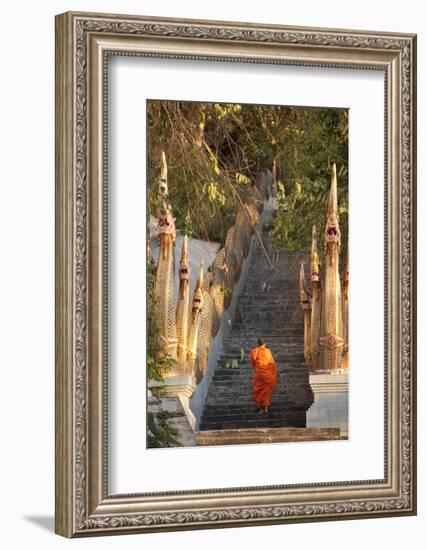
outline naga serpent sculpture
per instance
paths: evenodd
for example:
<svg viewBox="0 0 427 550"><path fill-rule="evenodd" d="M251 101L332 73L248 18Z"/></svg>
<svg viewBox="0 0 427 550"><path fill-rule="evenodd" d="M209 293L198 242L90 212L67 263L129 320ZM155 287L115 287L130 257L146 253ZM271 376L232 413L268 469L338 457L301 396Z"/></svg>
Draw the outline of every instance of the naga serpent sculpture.
<svg viewBox="0 0 427 550"><path fill-rule="evenodd" d="M343 359L348 353L348 299L349 273L347 260L342 282L339 275L339 257L341 245L337 192L337 183L336 164L332 168L332 178L327 210L327 217L324 235L325 251L325 264L322 282L320 271L320 265L317 248L317 235L315 225L312 231L311 264L311 294L305 286L303 266L300 275L300 301L304 314L304 357L311 372L321 371L334 372L344 367L346 363Z"/></svg>
<svg viewBox="0 0 427 550"><path fill-rule="evenodd" d="M236 213L235 223L228 231L225 246L218 251L211 265L204 274L202 262L191 304L190 303L190 267L188 237L183 237L179 269L179 289L177 302L175 306L175 252L176 230L171 206L168 200L167 165L164 153L162 153L159 183L159 191L162 205L157 214L157 224L159 236L159 257L156 272L155 292L156 296L156 313L158 325L158 357L168 356L176 360L176 364L164 374L164 376L185 375L195 375L198 384L205 374L212 338L217 334L223 313L230 306L234 284L239 280L243 261L247 257L251 238L259 221L259 215L265 200L271 195L272 177L268 170L259 174L251 193L251 202L240 205Z"/></svg>

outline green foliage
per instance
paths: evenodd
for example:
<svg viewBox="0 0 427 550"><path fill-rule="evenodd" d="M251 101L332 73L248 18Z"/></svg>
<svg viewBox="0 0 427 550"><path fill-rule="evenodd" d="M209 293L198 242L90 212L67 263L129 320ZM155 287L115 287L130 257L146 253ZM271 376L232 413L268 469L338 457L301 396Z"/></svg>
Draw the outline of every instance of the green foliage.
<svg viewBox="0 0 427 550"><path fill-rule="evenodd" d="M149 213L156 215L159 205L159 177L161 152L165 151L168 164L168 184L170 201L173 206L178 229L184 227L188 216L192 221L192 235L197 238L224 242L227 231L234 222L237 204L250 198L251 186L265 156L257 142L260 136L255 135L261 126L261 108L246 105L230 104L218 104L160 101L149 101L148 106L148 167ZM263 139L269 141L269 136L265 135Z"/></svg>
<svg viewBox="0 0 427 550"><path fill-rule="evenodd" d="M237 185L238 184L242 184L246 185L250 183L250 178L238 172L236 172L235 176Z"/></svg>
<svg viewBox="0 0 427 550"><path fill-rule="evenodd" d="M204 192L206 193L209 200L212 203L216 201L222 206L224 206L226 202L226 198L224 194L220 189L217 182L213 181L210 181L205 184L204 188Z"/></svg>
<svg viewBox="0 0 427 550"><path fill-rule="evenodd" d="M326 221L327 203L330 189L332 164L336 162L338 173L338 195L342 249L342 257L346 256L348 244L348 111L343 109L322 109L296 110L292 115L293 124L285 128L288 139L282 146L277 160L278 172L280 179L278 183L278 208L272 232L277 248L287 248L291 250L309 249L311 241L311 228L314 223L318 229L319 252L322 253L323 232Z"/></svg>
<svg viewBox="0 0 427 550"><path fill-rule="evenodd" d="M173 206L177 227L193 237L224 242L227 231L234 222L236 209L241 200L247 200L257 173L262 169L271 168L273 158L276 159L278 182L277 186L279 206L272 232L277 248L306 249L310 245L312 223L316 223L320 235L324 226L332 163L336 162L338 170L338 189L340 208L340 222L344 255L347 245L348 223L348 109L312 108L162 101L148 101L148 165L149 211L155 216L159 205L158 179L161 152L165 151L168 164L168 182L170 201Z"/></svg>
<svg viewBox="0 0 427 550"><path fill-rule="evenodd" d="M147 416L148 433L147 434L147 446L150 448L155 448L174 447L181 446L178 438L179 436L178 430L172 425L171 420L175 415L167 411L161 411L157 413L149 412Z"/></svg>

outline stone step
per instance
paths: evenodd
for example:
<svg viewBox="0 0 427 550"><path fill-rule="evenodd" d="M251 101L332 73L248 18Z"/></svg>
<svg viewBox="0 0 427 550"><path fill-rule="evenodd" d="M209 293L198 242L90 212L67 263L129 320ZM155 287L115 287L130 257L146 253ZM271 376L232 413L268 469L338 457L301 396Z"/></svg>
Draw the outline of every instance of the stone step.
<svg viewBox="0 0 427 550"><path fill-rule="evenodd" d="M253 377L254 371L252 366L225 367L226 362L221 362L214 374L214 377L224 376L225 378L242 376L249 377ZM296 374L308 375L308 370L305 368L303 368L297 364L283 364L276 367L277 373L281 374L298 375Z"/></svg>
<svg viewBox="0 0 427 550"><path fill-rule="evenodd" d="M254 377L252 372L245 374L244 373L240 374L228 375L214 375L213 382L219 386L228 385L232 383L237 385L243 382L248 381L251 385ZM279 371L277 375L277 384L292 384L293 381L299 381L308 379L308 374L291 371ZM234 370L233 368L228 370Z"/></svg>
<svg viewBox="0 0 427 550"><path fill-rule="evenodd" d="M227 383L233 380L237 381L242 380L253 380L254 375L252 367L250 367L244 370L241 370L237 368L225 368L222 370L230 371L230 373L214 373L214 382L220 382ZM278 381L289 379L287 380L291 380L296 378L300 379L303 378L308 377L308 373L296 368L287 368L277 368L277 373Z"/></svg>
<svg viewBox="0 0 427 550"><path fill-rule="evenodd" d="M253 404L253 395L252 388L248 386L247 390L243 388L237 392L232 391L228 392L219 390L213 391L208 397L206 401L206 405L219 406L217 407L231 405L234 403L242 403ZM281 388L280 394L277 392L281 399L273 402L287 402L289 399L295 402L312 394L304 390L298 391L298 386L289 386L285 388Z"/></svg>
<svg viewBox="0 0 427 550"><path fill-rule="evenodd" d="M214 394L227 392L228 393L238 394L245 391L252 391L253 379L235 379L216 381L213 384L212 390ZM293 378L291 379L280 376L276 383L276 387L275 391L279 393L283 390L291 389L293 390L304 382L308 382L308 377Z"/></svg>
<svg viewBox="0 0 427 550"><path fill-rule="evenodd" d="M205 403L206 410L215 406L220 407L224 406L228 407L247 407L249 408L254 406L252 385L240 388L237 392L233 389L228 391L215 389L208 396ZM276 388L272 395L272 403L279 406L288 404L299 403L312 397L311 391L304 388L303 384L298 384L290 385Z"/></svg>
<svg viewBox="0 0 427 550"><path fill-rule="evenodd" d="M223 422L221 423L227 422L254 421L258 422L258 420L278 421L282 420L287 423L290 417L295 418L295 414L299 415L301 413L301 409L293 408L286 411L282 411L274 413L272 412L267 414L254 412L250 413L235 413L227 415L223 414L215 414L207 415L203 420L203 425L209 424Z"/></svg>
<svg viewBox="0 0 427 550"><path fill-rule="evenodd" d="M224 362L221 362L221 366L215 372L213 377L217 380L224 379L228 379L232 377L253 377L253 370L252 366L242 367L243 366L225 368ZM297 365L282 365L277 367L277 372L280 376L281 374L288 375L308 375L308 371L304 369Z"/></svg>
<svg viewBox="0 0 427 550"><path fill-rule="evenodd" d="M239 360L237 354L233 356L226 360L220 360L217 368L215 372L218 374L228 374L232 375L240 372L243 373L252 373L253 369L252 365L244 365L238 362ZM308 372L307 368L301 360L297 361L277 363L276 364L277 371L284 372L301 372L303 373ZM227 367L225 363L232 361L233 359L237 362L237 366L231 367Z"/></svg>
<svg viewBox="0 0 427 550"><path fill-rule="evenodd" d="M246 396L237 396L234 400L229 396L218 396L218 400L212 401L208 400L205 405L205 412L208 414L216 414L216 410L220 414L237 411L240 412L255 412L255 405L252 394ZM308 392L294 393L288 392L280 395L281 396L273 394L271 402L272 410L277 411L285 410L289 407L297 406L306 401L310 396Z"/></svg>
<svg viewBox="0 0 427 550"><path fill-rule="evenodd" d="M241 403L253 403L253 397L252 386L241 387L238 391L233 390L227 391L224 389L216 389L207 397L206 404L218 405L227 403L232 404L236 402ZM290 399L293 401L311 394L308 390L302 389L299 390L302 384L287 385L272 393L282 396L280 400L285 402Z"/></svg>
<svg viewBox="0 0 427 550"><path fill-rule="evenodd" d="M252 373L245 376L244 375L238 376L237 375L226 377L214 377L213 382L214 385L220 387L230 387L230 385L234 385L239 388L241 384L253 385L252 384L254 378ZM278 373L276 380L276 386L278 387L296 384L297 383L308 380L308 375L296 373L288 374L282 371Z"/></svg>
<svg viewBox="0 0 427 550"><path fill-rule="evenodd" d="M247 377L253 377L254 371L252 366L242 367L225 367L226 362L225 362L221 362L214 374L214 377L222 376L226 378L242 376ZM279 374L300 375L308 375L308 371L298 365L283 365L276 367L277 373Z"/></svg>
<svg viewBox="0 0 427 550"><path fill-rule="evenodd" d="M217 408L211 407L207 407L204 420L211 420L228 418L232 419L249 418L257 418L257 416L261 414L256 411L254 406L248 407L233 408L229 407L223 412L218 411ZM291 404L280 406L273 403L271 406L271 410L268 414L270 418L280 418L290 412L300 412L300 404Z"/></svg>
<svg viewBox="0 0 427 550"><path fill-rule="evenodd" d="M269 341L273 341L277 340L278 342L285 341L285 339L296 334L301 334L303 338L303 329L296 330L287 328L283 325L277 327L270 325L262 328L268 333L264 336ZM249 334L241 329L241 323L234 323L233 330L231 337L233 340L246 341L252 344L256 341L257 335Z"/></svg>
<svg viewBox="0 0 427 550"><path fill-rule="evenodd" d="M303 359L301 352L289 352L288 354L276 352L272 349L273 356L277 365L282 365L277 368L285 368L295 366L295 368L301 368L300 365ZM243 368L243 363L241 359L240 350L236 350L233 352L222 353L218 360L218 363L221 364L222 368L227 368L224 363L234 360L238 361L241 368ZM249 364L246 368L253 368ZM248 356L249 352L245 352L245 355Z"/></svg>
<svg viewBox="0 0 427 550"><path fill-rule="evenodd" d="M228 402L233 403L233 401L253 403L253 397L252 384L248 385L242 385L237 389L228 389L225 387L218 387L214 388L206 400L207 404L213 403ZM273 393L273 395L281 396L281 399L285 401L290 398L295 401L297 397L308 395L311 395L309 391L304 388L300 389L302 385L301 381L297 381L300 383L282 385L277 387Z"/></svg>
<svg viewBox="0 0 427 550"><path fill-rule="evenodd" d="M207 405L205 413L207 418L230 415L230 417L237 415L242 415L255 416L259 413L255 409L255 404L243 406L235 406L229 405L223 412L219 411L217 407ZM274 402L272 402L270 416L279 416L290 411L297 411L300 404L298 403L290 402L282 405Z"/></svg>
<svg viewBox="0 0 427 550"><path fill-rule="evenodd" d="M256 346L256 340L252 339L250 340L246 340L240 339L238 336L231 340L224 342L223 352L227 353L231 351L239 352L243 347L244 351L248 351ZM303 339L303 334L301 337L291 342L286 341L285 339L281 340L273 337L268 337L267 345L271 350L282 351L288 349L297 349ZM289 335L286 336L289 338ZM265 338L267 339L267 335Z"/></svg>
<svg viewBox="0 0 427 550"><path fill-rule="evenodd" d="M196 445L207 445L251 444L296 442L336 440L341 439L339 428L259 428L257 429L238 429L216 430L202 431L196 432Z"/></svg>
<svg viewBox="0 0 427 550"><path fill-rule="evenodd" d="M235 404L250 408L254 406L253 395L251 391L247 392L243 392L237 393L231 393L227 394L219 392L220 393L212 393L205 402L205 408L213 410L213 407L220 409L225 407L227 410ZM272 398L272 404L280 406L281 404L294 403L299 403L308 401L311 396L309 392L304 390L298 391L294 388L289 387L287 390L280 393L280 397Z"/></svg>
<svg viewBox="0 0 427 550"><path fill-rule="evenodd" d="M252 383L254 377L252 371L246 373L237 373L229 375L222 375L220 376L214 375L213 382L219 386L226 386L231 384L238 385L244 382ZM296 382L303 380L308 380L308 374L306 373L293 371L279 370L277 373L277 384L291 384L295 381ZM237 369L230 369L230 371L236 371Z"/></svg>
<svg viewBox="0 0 427 550"><path fill-rule="evenodd" d="M214 383L214 387L212 389L212 395L221 395L230 394L234 395L245 394L252 390L252 380L247 382L244 380L235 380L232 382L230 381L226 382ZM276 384L275 392L280 393L283 391L294 390L301 385L301 383L308 381L307 379L299 378L295 378L287 381L285 380L279 380ZM230 387L231 385L236 386L236 388Z"/></svg>
<svg viewBox="0 0 427 550"><path fill-rule="evenodd" d="M305 427L306 423L306 417L305 413L298 413L290 414L284 418L278 419L261 418L248 420L247 419L241 420L233 420L209 422L202 422L200 426L201 431L212 429L222 429L220 430L229 429L249 428L276 427Z"/></svg>
<svg viewBox="0 0 427 550"><path fill-rule="evenodd" d="M298 280L301 260L308 266L309 254L281 251L273 269L268 263L258 243L254 243L255 248L250 260L247 281L242 293L237 300L235 317L229 335L223 340L223 347L208 392L201 423L201 430L215 429L219 430L254 427L282 428L288 426L305 427L306 411L312 403L313 395L308 382L308 373L303 354L304 336L303 313L300 308ZM258 336L264 336L277 364L277 383L271 399L271 411L268 417L256 413L253 400L253 369L249 361L250 350L255 347ZM272 247L273 239L263 231L263 243L268 254L275 260L276 254ZM238 360L237 368L226 368L226 364ZM244 359L240 360L241 349L244 349Z"/></svg>

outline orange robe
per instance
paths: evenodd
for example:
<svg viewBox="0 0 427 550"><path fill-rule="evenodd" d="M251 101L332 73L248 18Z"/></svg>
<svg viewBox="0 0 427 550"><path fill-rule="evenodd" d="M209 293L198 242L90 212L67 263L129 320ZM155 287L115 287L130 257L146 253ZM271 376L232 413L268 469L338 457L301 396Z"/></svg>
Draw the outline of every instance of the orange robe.
<svg viewBox="0 0 427 550"><path fill-rule="evenodd" d="M264 346L265 345L252 349L250 356L252 365L254 369L253 390L254 400L257 406L262 407L267 407L270 405L271 395L276 385L276 364L270 350Z"/></svg>

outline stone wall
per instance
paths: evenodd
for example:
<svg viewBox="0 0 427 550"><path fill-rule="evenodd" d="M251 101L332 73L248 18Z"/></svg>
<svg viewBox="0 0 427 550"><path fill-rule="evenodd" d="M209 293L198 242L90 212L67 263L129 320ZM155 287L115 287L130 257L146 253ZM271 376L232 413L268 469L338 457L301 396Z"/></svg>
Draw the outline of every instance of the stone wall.
<svg viewBox="0 0 427 550"><path fill-rule="evenodd" d="M170 417L169 422L178 432L179 436L178 437L179 444L186 447L196 445L195 433L187 416L179 398L179 397L168 396L160 398L153 396L150 390L148 392L148 397L147 412L153 415L156 419L158 414L163 411L169 413Z"/></svg>

